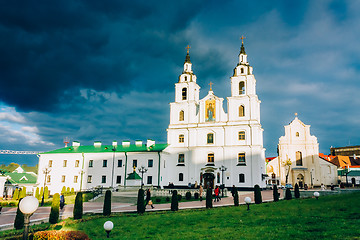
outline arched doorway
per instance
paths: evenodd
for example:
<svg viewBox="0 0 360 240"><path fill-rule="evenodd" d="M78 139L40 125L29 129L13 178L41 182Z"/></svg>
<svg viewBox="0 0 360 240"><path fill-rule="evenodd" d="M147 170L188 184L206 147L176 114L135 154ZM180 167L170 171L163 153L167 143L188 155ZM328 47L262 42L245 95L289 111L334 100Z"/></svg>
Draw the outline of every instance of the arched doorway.
<svg viewBox="0 0 360 240"><path fill-rule="evenodd" d="M203 175L204 185L204 189L210 188L209 187L213 189L214 187L214 183L215 175L212 173L204 173Z"/></svg>
<svg viewBox="0 0 360 240"><path fill-rule="evenodd" d="M351 180L353 185L357 184L356 183L356 182L355 178L352 178Z"/></svg>
<svg viewBox="0 0 360 240"><path fill-rule="evenodd" d="M304 176L302 174L298 174L297 179L297 183L298 181L299 188L303 188L304 184Z"/></svg>

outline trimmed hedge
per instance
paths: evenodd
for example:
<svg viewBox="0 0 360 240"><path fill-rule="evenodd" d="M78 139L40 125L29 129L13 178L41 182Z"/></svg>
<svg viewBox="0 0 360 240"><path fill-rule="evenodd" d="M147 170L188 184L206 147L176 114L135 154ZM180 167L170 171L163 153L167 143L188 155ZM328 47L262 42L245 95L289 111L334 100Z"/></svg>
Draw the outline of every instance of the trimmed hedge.
<svg viewBox="0 0 360 240"><path fill-rule="evenodd" d="M52 230L50 231L42 231L36 232L33 236L33 240L43 240L52 239L71 240L90 240L90 239L84 232L78 231L60 231Z"/></svg>
<svg viewBox="0 0 360 240"><path fill-rule="evenodd" d="M139 189L138 193L137 204L137 213L141 214L145 212L145 208L144 195L144 191L143 189Z"/></svg>
<svg viewBox="0 0 360 240"><path fill-rule="evenodd" d="M262 202L261 190L259 186L260 185L255 185L254 188L254 194L255 204L261 204Z"/></svg>
<svg viewBox="0 0 360 240"><path fill-rule="evenodd" d="M206 192L206 208L211 208L213 207L212 200L212 189L210 188L208 188Z"/></svg>
<svg viewBox="0 0 360 240"><path fill-rule="evenodd" d="M294 191L295 198L300 198L300 193L298 184L296 182L295 187L295 193Z"/></svg>
<svg viewBox="0 0 360 240"><path fill-rule="evenodd" d="M76 196L75 201L73 212L74 219L82 219L83 211L83 202L82 193L80 192L78 192Z"/></svg>
<svg viewBox="0 0 360 240"><path fill-rule="evenodd" d="M279 195L277 187L277 185L274 185L273 188L273 198L274 202L280 201L279 200Z"/></svg>
<svg viewBox="0 0 360 240"><path fill-rule="evenodd" d="M199 199L199 193L197 192L194 193L194 198L197 199Z"/></svg>
<svg viewBox="0 0 360 240"><path fill-rule="evenodd" d="M238 192L236 189L234 192L234 206L239 206L239 197Z"/></svg>
<svg viewBox="0 0 360 240"><path fill-rule="evenodd" d="M291 200L292 198L292 196L290 188L286 188L285 197L286 200Z"/></svg>
<svg viewBox="0 0 360 240"><path fill-rule="evenodd" d="M180 195L178 195L176 190L173 190L172 193L171 206L171 210L174 211L178 211L178 196Z"/></svg>
<svg viewBox="0 0 360 240"><path fill-rule="evenodd" d="M60 209L59 210L60 204L60 196L57 192L56 194L54 194L52 202L50 215L49 218L49 222L52 224L56 224L58 221L59 217L59 213Z"/></svg>
<svg viewBox="0 0 360 240"><path fill-rule="evenodd" d="M185 198L187 199L185 200L190 200L191 198L191 192L187 191L189 192L186 192Z"/></svg>
<svg viewBox="0 0 360 240"><path fill-rule="evenodd" d="M107 190L105 194L103 209L103 215L106 216L110 216L111 214L111 191L109 190Z"/></svg>
<svg viewBox="0 0 360 240"><path fill-rule="evenodd" d="M14 224L14 228L17 230L22 229L24 226L24 214L20 211L19 206L19 205L22 199L20 199L18 205L15 219Z"/></svg>

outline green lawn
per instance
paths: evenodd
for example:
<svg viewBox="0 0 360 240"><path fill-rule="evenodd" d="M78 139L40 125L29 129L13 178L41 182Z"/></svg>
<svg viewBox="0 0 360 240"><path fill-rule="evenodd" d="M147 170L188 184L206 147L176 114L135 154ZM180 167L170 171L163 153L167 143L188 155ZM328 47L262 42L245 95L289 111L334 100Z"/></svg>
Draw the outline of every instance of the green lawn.
<svg viewBox="0 0 360 240"><path fill-rule="evenodd" d="M105 221L110 220L114 222L114 228L111 234L112 239L143 239L147 238L158 239L255 239L360 239L359 229L360 223L360 193L347 194L322 197L318 199L302 199L286 200L275 203L265 203L258 205L251 205L251 210L247 211L245 206L216 208L208 210L185 210L177 212L169 212L147 213L143 215L131 214L121 214L105 218L98 218L83 222L68 220L62 230L81 230L88 234L91 239L104 239L105 233L102 227Z"/></svg>

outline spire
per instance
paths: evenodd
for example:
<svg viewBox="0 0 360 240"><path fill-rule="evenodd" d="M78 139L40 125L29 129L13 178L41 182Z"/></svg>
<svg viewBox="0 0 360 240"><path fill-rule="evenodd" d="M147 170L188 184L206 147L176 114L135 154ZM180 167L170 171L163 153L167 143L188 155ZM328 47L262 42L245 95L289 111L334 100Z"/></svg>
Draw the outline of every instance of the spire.
<svg viewBox="0 0 360 240"><path fill-rule="evenodd" d="M189 50L191 48L189 45L185 48L187 49L187 54L185 60L184 64L185 63L191 63L190 59Z"/></svg>
<svg viewBox="0 0 360 240"><path fill-rule="evenodd" d="M243 35L240 39L242 40L241 51L240 49L240 54L246 54L244 46L244 41L243 41L245 38Z"/></svg>

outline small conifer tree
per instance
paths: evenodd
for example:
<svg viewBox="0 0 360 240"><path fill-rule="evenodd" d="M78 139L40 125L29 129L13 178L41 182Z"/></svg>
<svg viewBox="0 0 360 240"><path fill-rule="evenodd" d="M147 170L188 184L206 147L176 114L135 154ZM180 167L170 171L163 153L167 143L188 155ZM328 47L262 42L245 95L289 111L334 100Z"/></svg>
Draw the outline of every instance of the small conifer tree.
<svg viewBox="0 0 360 240"><path fill-rule="evenodd" d="M208 188L206 192L206 208L211 208L213 207L212 200L212 192L211 188Z"/></svg>
<svg viewBox="0 0 360 240"><path fill-rule="evenodd" d="M234 206L239 206L239 197L238 192L235 188L234 195Z"/></svg>
<svg viewBox="0 0 360 240"><path fill-rule="evenodd" d="M254 194L255 204L261 204L262 202L261 190L259 186L260 185L255 185L254 188Z"/></svg>
<svg viewBox="0 0 360 240"><path fill-rule="evenodd" d="M20 199L18 203L18 205L15 219L14 224L14 228L17 230L22 229L24 226L24 216L22 212L20 210L19 206L22 199Z"/></svg>
<svg viewBox="0 0 360 240"><path fill-rule="evenodd" d="M26 197L26 187L23 187L20 192L19 195L19 197L20 199Z"/></svg>
<svg viewBox="0 0 360 240"><path fill-rule="evenodd" d="M19 200L19 190L20 189L16 188L13 194L13 199L15 200Z"/></svg>
<svg viewBox="0 0 360 240"><path fill-rule="evenodd" d="M103 215L106 216L110 216L111 214L111 191L109 190L107 190L105 194L103 209Z"/></svg>
<svg viewBox="0 0 360 240"><path fill-rule="evenodd" d="M178 211L178 195L176 190L173 190L172 193L171 206L171 210L174 211Z"/></svg>
<svg viewBox="0 0 360 240"><path fill-rule="evenodd" d="M40 190L39 200L41 200L44 192L43 190L44 190L42 186Z"/></svg>
<svg viewBox="0 0 360 240"><path fill-rule="evenodd" d="M44 192L44 199L48 199L49 197L49 191L47 186L46 185Z"/></svg>
<svg viewBox="0 0 360 240"><path fill-rule="evenodd" d="M191 198L191 192L189 191L185 193L187 194L185 196L186 200L190 200Z"/></svg>
<svg viewBox="0 0 360 240"><path fill-rule="evenodd" d="M296 182L295 187L295 191L294 192L295 198L300 198L300 193L298 184Z"/></svg>
<svg viewBox="0 0 360 240"><path fill-rule="evenodd" d="M70 187L67 187L66 194L69 195L70 195Z"/></svg>
<svg viewBox="0 0 360 240"><path fill-rule="evenodd" d="M274 202L280 201L279 200L279 195L277 187L277 185L274 185L273 190L273 198Z"/></svg>
<svg viewBox="0 0 360 240"><path fill-rule="evenodd" d="M82 219L83 211L83 202L82 193L80 192L78 192L76 196L75 201L73 213L74 219Z"/></svg>
<svg viewBox="0 0 360 240"><path fill-rule="evenodd" d="M292 196L290 188L286 188L285 197L286 200L291 200L292 198Z"/></svg>
<svg viewBox="0 0 360 240"><path fill-rule="evenodd" d="M61 194L64 195L66 194L66 187L64 185L61 191Z"/></svg>
<svg viewBox="0 0 360 240"><path fill-rule="evenodd" d="M70 191L71 195L75 194L74 189L75 188L71 188L71 193Z"/></svg>
<svg viewBox="0 0 360 240"><path fill-rule="evenodd" d="M56 224L58 222L59 216L60 195L57 193L55 194L54 194L52 202L50 215L49 218L49 222L52 224Z"/></svg>
<svg viewBox="0 0 360 240"><path fill-rule="evenodd" d="M145 212L145 208L144 195L144 191L143 189L139 189L138 193L137 204L137 213L142 214Z"/></svg>
<svg viewBox="0 0 360 240"><path fill-rule="evenodd" d="M35 194L35 198L39 199L40 194L39 191L39 187L37 187L36 190Z"/></svg>

